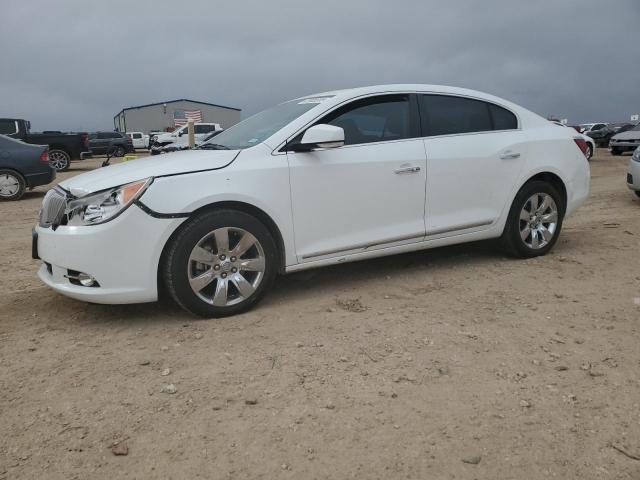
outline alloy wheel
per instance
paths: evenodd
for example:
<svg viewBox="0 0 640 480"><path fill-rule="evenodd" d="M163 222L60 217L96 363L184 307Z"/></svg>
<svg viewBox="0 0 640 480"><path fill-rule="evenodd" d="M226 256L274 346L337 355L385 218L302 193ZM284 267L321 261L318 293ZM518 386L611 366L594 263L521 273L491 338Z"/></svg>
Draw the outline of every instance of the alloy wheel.
<svg viewBox="0 0 640 480"><path fill-rule="evenodd" d="M558 208L552 196L546 193L536 193L529 198L525 203L520 213L519 222L519 227L521 239L527 247L535 250L543 248L553 239L558 225Z"/></svg>
<svg viewBox="0 0 640 480"><path fill-rule="evenodd" d="M221 307L235 305L249 298L256 290L264 278L266 263L264 249L258 240L250 233L242 228L230 227L223 227L210 232L197 242L188 259L188 278L191 289L202 300L214 306Z"/></svg>
<svg viewBox="0 0 640 480"><path fill-rule="evenodd" d="M58 151L50 151L49 154L49 164L56 170L60 170L65 169L68 165L69 160L68 160L67 156L64 152Z"/></svg>
<svg viewBox="0 0 640 480"><path fill-rule="evenodd" d="M8 173L6 173L0 176L0 196L5 197L11 197L17 194L20 188L20 183L17 177Z"/></svg>

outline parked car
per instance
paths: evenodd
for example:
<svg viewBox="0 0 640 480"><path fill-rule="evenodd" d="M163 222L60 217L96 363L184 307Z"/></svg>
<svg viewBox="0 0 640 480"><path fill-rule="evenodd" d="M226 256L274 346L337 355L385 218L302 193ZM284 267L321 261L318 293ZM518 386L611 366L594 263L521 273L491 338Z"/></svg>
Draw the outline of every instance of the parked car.
<svg viewBox="0 0 640 480"><path fill-rule="evenodd" d="M153 136L151 140L151 147L155 146L160 147L175 143L181 143L188 144L188 125L179 127L170 133L165 133ZM205 136L213 131L222 130L221 126L216 123L196 123L194 126L194 135L196 142L201 142Z"/></svg>
<svg viewBox="0 0 640 480"><path fill-rule="evenodd" d="M109 153L117 157L122 157L127 153L131 153L135 151L132 139L124 133L113 131L92 132L89 136L89 142L92 153L98 155L104 155Z"/></svg>
<svg viewBox="0 0 640 480"><path fill-rule="evenodd" d="M20 140L26 143L40 145L48 145L49 149L49 160L52 166L58 171L64 171L69 168L72 160L80 160L91 157L91 153L89 147L88 134L84 132L76 133L65 133L57 131L51 131L39 133L30 133L30 122L22 119L16 119L2 118L0 121L0 134L6 135L12 138Z"/></svg>
<svg viewBox="0 0 640 480"><path fill-rule="evenodd" d="M585 157L589 160L591 159L595 151L596 145L592 138L584 134L578 133L578 137L583 139L587 144L587 148L585 153ZM573 127L565 125L560 122L555 120L551 120L551 122L559 126L572 129L573 131Z"/></svg>
<svg viewBox="0 0 640 480"><path fill-rule="evenodd" d="M604 128L596 130L591 130L586 134L593 139L599 147L608 147L611 139L615 134L623 132L633 128L634 124L624 123L620 124L609 124Z"/></svg>
<svg viewBox="0 0 640 480"><path fill-rule="evenodd" d="M151 149L151 154L155 155L163 153L168 153L185 150L189 150L189 146L188 143L181 142L179 143L171 143L167 145L163 146L154 145ZM205 143L215 136L222 132L224 130L217 130L208 134L200 141L196 141L196 148Z"/></svg>
<svg viewBox="0 0 640 480"><path fill-rule="evenodd" d="M127 132L125 134L131 138L134 149L149 149L149 141L150 137L142 132Z"/></svg>
<svg viewBox="0 0 640 480"><path fill-rule="evenodd" d="M4 135L0 135L0 200L19 200L24 194L26 190L51 183L55 178L56 172L49 162L48 145L36 145L28 144Z"/></svg>
<svg viewBox="0 0 640 480"><path fill-rule="evenodd" d="M581 127L580 133L586 134L594 130L599 130L605 128L606 128L607 124L605 123L588 123L584 124L580 124L580 129Z"/></svg>
<svg viewBox="0 0 640 480"><path fill-rule="evenodd" d="M67 179L45 196L34 242L34 253L44 260L38 276L54 290L77 299L99 303L131 303L157 300L159 284L186 310L206 317L231 315L251 308L264 294L278 274L439 246L499 237L507 253L524 259L546 254L556 244L564 218L574 212L588 196L590 175L584 139L511 102L487 94L459 88L421 85L386 85L329 92L289 101L257 114L225 130L197 150L167 154L111 166Z"/></svg>
<svg viewBox="0 0 640 480"><path fill-rule="evenodd" d="M640 197L640 146L634 152L629 162L628 170L626 179L628 188L632 190L639 199Z"/></svg>
<svg viewBox="0 0 640 480"><path fill-rule="evenodd" d="M635 150L640 144L640 122L631 128L621 133L615 134L611 139L609 145L609 149L612 155L620 155L626 152Z"/></svg>

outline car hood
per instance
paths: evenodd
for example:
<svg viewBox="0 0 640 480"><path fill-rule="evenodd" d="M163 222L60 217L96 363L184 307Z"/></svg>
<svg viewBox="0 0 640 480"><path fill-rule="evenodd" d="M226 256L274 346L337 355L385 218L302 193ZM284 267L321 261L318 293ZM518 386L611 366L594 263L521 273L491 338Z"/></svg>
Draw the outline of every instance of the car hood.
<svg viewBox="0 0 640 480"><path fill-rule="evenodd" d="M613 136L612 138L616 140L627 140L640 138L640 131L636 130L630 130L625 132L619 133Z"/></svg>
<svg viewBox="0 0 640 480"><path fill-rule="evenodd" d="M237 150L190 150L148 157L99 168L90 172L82 174L61 182L60 186L75 196L80 197L90 193L114 187L150 177L154 177L189 173L198 171L220 169L225 167L232 163L241 151Z"/></svg>

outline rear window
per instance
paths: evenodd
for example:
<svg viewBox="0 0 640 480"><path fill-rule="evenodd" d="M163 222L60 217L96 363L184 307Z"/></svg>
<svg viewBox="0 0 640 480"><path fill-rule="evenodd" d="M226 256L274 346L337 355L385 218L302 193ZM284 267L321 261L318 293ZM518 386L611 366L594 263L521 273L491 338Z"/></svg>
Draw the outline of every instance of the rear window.
<svg viewBox="0 0 640 480"><path fill-rule="evenodd" d="M0 134L3 134L8 135L17 133L18 129L17 128L16 122L12 120L0 120Z"/></svg>

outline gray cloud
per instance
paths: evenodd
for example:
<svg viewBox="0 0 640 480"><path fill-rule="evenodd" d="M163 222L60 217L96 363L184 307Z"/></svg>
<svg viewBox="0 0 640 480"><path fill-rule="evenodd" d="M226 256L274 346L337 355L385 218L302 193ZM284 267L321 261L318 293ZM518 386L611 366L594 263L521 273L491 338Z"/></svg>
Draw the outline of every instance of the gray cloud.
<svg viewBox="0 0 640 480"><path fill-rule="evenodd" d="M0 19L0 83L1 115L28 118L36 129L111 130L113 116L124 107L184 97L242 108L244 116L291 97L332 89L384 83L431 83L461 86L486 91L519 103L541 114L568 117L571 122L626 120L640 111L638 45L636 34L640 18L640 3L636 0L599 1L591 0L541 0L526 3L509 0L407 1L352 0L242 1L223 3L201 0L163 2L155 1L65 2L0 0L2 15Z"/></svg>

